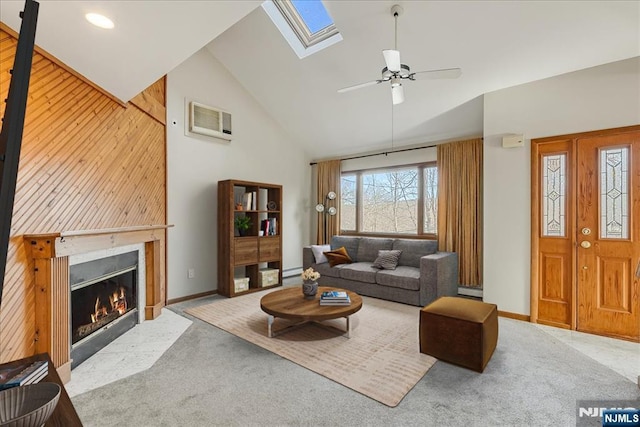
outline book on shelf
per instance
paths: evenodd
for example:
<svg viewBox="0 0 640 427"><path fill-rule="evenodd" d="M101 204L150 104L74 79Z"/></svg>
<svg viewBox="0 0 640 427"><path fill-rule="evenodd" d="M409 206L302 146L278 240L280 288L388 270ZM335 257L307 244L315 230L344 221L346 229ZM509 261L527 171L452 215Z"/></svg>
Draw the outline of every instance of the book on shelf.
<svg viewBox="0 0 640 427"><path fill-rule="evenodd" d="M346 291L324 291L321 295L321 299L326 300L347 300L349 299L348 295Z"/></svg>
<svg viewBox="0 0 640 427"><path fill-rule="evenodd" d="M242 202L244 210L249 211L247 210L251 210L252 206L252 194L250 193L244 193L243 196Z"/></svg>
<svg viewBox="0 0 640 427"><path fill-rule="evenodd" d="M269 236L276 235L277 233L277 225L276 218L266 218L268 219L263 219L261 222L261 230L263 230L265 236Z"/></svg>
<svg viewBox="0 0 640 427"><path fill-rule="evenodd" d="M350 305L351 303L350 299L348 296L347 299L337 299L339 300L333 299L335 300L329 299L320 299L320 305L325 306L343 306Z"/></svg>
<svg viewBox="0 0 640 427"><path fill-rule="evenodd" d="M14 387L36 383L40 381L46 377L48 373L48 361L37 361L29 364L24 364L8 369L0 369L0 390L2 390Z"/></svg>

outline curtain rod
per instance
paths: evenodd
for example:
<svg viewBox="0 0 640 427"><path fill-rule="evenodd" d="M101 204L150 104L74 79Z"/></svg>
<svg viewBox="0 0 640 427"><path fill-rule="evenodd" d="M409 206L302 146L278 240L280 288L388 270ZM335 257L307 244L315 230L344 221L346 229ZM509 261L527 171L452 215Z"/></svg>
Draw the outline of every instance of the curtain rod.
<svg viewBox="0 0 640 427"><path fill-rule="evenodd" d="M350 157L343 158L339 159L340 161L356 159L370 157L374 156L385 155L402 152L417 150L436 147L437 143L432 145L409 148L404 149L400 149L389 151L378 153L362 155ZM309 166L317 165L317 162L311 162Z"/></svg>

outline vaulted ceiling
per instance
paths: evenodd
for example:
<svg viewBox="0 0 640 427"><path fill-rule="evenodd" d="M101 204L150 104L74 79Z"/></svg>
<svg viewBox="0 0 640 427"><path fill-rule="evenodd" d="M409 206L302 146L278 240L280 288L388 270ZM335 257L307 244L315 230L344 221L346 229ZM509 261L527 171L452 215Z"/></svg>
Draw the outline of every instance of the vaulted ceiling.
<svg viewBox="0 0 640 427"><path fill-rule="evenodd" d="M63 1L41 0L35 43L123 101L128 100L205 46L312 157L321 158L426 142L482 134L482 95L496 90L640 55L640 1L324 1L344 40L302 60L296 56L257 1ZM455 80L405 81L405 102L393 107L388 82L339 95L336 89L379 78L384 62L381 51L394 47L394 22L389 9L397 2L405 9L398 21L398 47L403 62L414 71L455 67L462 67L463 77ZM17 31L21 22L17 16L25 1L1 0L0 20ZM84 20L84 13L98 11L112 18L117 26L109 32L93 27Z"/></svg>

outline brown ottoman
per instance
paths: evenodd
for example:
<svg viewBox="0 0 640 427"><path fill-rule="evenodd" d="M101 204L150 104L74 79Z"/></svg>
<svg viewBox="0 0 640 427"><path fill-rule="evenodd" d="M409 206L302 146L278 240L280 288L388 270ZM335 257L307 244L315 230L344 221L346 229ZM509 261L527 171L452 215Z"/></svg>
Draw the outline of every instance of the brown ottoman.
<svg viewBox="0 0 640 427"><path fill-rule="evenodd" d="M483 372L497 345L498 333L497 305L468 299L455 297L442 297L420 310L420 351L441 360L469 368L479 372Z"/></svg>

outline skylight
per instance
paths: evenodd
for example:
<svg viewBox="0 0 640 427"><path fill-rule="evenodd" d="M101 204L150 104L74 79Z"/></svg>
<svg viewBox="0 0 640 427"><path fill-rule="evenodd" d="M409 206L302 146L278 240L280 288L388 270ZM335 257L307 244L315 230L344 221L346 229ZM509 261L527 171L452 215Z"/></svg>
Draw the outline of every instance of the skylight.
<svg viewBox="0 0 640 427"><path fill-rule="evenodd" d="M327 27L334 24L332 20L321 1L295 0L291 0L291 3L305 24L310 33L313 34L317 33Z"/></svg>
<svg viewBox="0 0 640 427"><path fill-rule="evenodd" d="M304 58L343 39L321 0L268 0L261 4L263 8L299 57Z"/></svg>

